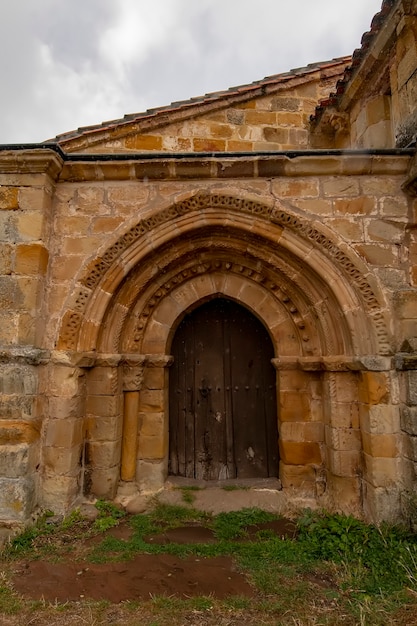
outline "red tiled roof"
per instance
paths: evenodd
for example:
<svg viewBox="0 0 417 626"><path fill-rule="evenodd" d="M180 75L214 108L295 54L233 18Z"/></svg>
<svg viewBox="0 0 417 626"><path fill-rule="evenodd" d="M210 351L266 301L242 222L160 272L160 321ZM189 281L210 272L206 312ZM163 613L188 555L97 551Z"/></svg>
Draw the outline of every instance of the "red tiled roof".
<svg viewBox="0 0 417 626"><path fill-rule="evenodd" d="M346 68L342 79L339 80L336 85L336 92L330 93L329 97L321 101L319 105L316 107L315 114L311 116L311 121L317 125L325 109L330 106L337 106L348 85L365 58L373 41L380 31L398 0L383 0L381 10L373 18L371 23L370 30L364 33L361 40L361 47L357 49L353 52L351 64Z"/></svg>

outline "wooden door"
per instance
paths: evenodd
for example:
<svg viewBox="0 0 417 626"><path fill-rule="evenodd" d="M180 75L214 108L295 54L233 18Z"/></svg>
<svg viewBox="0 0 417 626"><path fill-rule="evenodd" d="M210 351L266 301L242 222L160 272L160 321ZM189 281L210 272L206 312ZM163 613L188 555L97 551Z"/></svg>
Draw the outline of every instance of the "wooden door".
<svg viewBox="0 0 417 626"><path fill-rule="evenodd" d="M275 374L271 361L274 355L271 341L263 325L246 309L227 299L219 298L210 301L186 316L178 328L174 338L171 351L174 357L174 363L170 371L170 474L198 479L213 480L278 476L278 443Z"/></svg>

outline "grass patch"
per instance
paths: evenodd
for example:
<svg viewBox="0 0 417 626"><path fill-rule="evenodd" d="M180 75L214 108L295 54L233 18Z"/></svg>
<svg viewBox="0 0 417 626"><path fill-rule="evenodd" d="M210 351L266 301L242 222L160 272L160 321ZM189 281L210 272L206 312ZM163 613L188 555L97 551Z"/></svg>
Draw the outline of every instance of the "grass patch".
<svg viewBox="0 0 417 626"><path fill-rule="evenodd" d="M147 623L162 626L187 622L203 614L221 623L221 617L242 615L242 623L272 625L293 624L381 626L387 624L417 623L417 536L401 527L382 525L378 527L366 524L350 516L305 511L298 520L298 533L295 539L283 539L269 531L259 531L253 540L249 540L248 527L276 520L276 515L254 508L212 515L199 511L191 506L167 505L155 500L153 510L148 513L126 517L124 512L111 504L100 501L97 505L99 513L95 522L87 522L77 511L58 523L49 513L40 518L35 526L14 538L8 550L13 557L40 558L48 554L66 554L80 538L103 532L125 520L133 532L128 539L119 539L107 533L101 542L89 549L90 558L95 562L128 560L141 553L154 554L166 553L182 557L193 555L199 558L219 556L232 556L239 570L245 574L257 590L256 598L229 598L223 601L203 596L186 600L173 597L154 597L146 603L127 603L124 609L133 621L145 610L148 617ZM179 527L198 524L213 529L217 542L204 544L148 543L147 538ZM13 615L22 610L22 603L5 579L0 579L0 613ZM185 494L195 490L186 488Z"/></svg>

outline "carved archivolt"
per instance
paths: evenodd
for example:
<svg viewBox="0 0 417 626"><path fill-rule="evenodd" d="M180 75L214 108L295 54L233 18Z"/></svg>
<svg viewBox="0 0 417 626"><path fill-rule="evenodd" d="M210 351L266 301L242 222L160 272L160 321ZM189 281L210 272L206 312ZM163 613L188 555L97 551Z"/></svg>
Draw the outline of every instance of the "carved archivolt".
<svg viewBox="0 0 417 626"><path fill-rule="evenodd" d="M387 354L390 349L386 325L378 299L366 277L349 256L328 237L313 226L308 221L279 209L251 200L211 193L202 192L162 210L150 217L142 220L125 233L100 257L91 262L79 282L79 286L63 319L59 343L62 348L77 349L79 330L84 321L84 313L94 293L102 280L115 262L135 243L153 230L188 213L195 212L199 214L206 209L223 209L230 225L230 212L247 215L262 219L298 234L330 259L335 267L339 268L360 295L367 314L372 318L378 339L380 354ZM209 264L201 265L196 264L193 268L180 271L177 275L158 287L147 302L141 317L137 321L135 333L138 342L144 325L144 320L155 303L180 281L188 280L184 272L205 273L218 269ZM219 261L221 271L238 272L238 266L232 262ZM261 282L267 280L260 274L255 273L252 279ZM295 324L303 324L302 320L297 321L295 310L293 314ZM295 261L299 268L303 269L303 262ZM247 272L252 270L246 268L241 270ZM271 283L267 288L273 290ZM287 307L291 312L291 304Z"/></svg>

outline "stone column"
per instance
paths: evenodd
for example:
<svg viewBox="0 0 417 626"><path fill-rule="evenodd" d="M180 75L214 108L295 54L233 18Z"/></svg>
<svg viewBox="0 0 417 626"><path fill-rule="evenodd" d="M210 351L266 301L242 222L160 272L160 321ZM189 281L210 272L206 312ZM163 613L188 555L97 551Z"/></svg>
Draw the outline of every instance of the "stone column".
<svg viewBox="0 0 417 626"><path fill-rule="evenodd" d="M129 357L124 357L123 364L123 392L124 400L123 423L121 470L121 480L125 482L130 482L135 481L136 475L137 454L138 448L139 420L139 400L144 378L144 367L145 357L141 355L133 355Z"/></svg>
<svg viewBox="0 0 417 626"><path fill-rule="evenodd" d="M85 367L91 367L93 359L87 355L62 352L54 352L48 368L48 378L45 382L45 391L48 398L49 409L48 416L45 420L43 429L42 464L42 506L58 513L66 513L82 494L82 469L81 460L83 451L85 406Z"/></svg>
<svg viewBox="0 0 417 626"><path fill-rule="evenodd" d="M154 492L162 489L167 476L168 468L169 434L169 392L168 369L173 361L173 357L166 355L146 355L146 366L144 372L144 380L139 403L139 412L141 427L140 431L137 467L137 477L139 489L144 492Z"/></svg>
<svg viewBox="0 0 417 626"><path fill-rule="evenodd" d="M84 493L103 498L111 499L115 496L120 475L123 408L122 385L120 370L121 354L101 354L96 358L95 367L89 371L87 379L87 398L86 427L84 461Z"/></svg>

